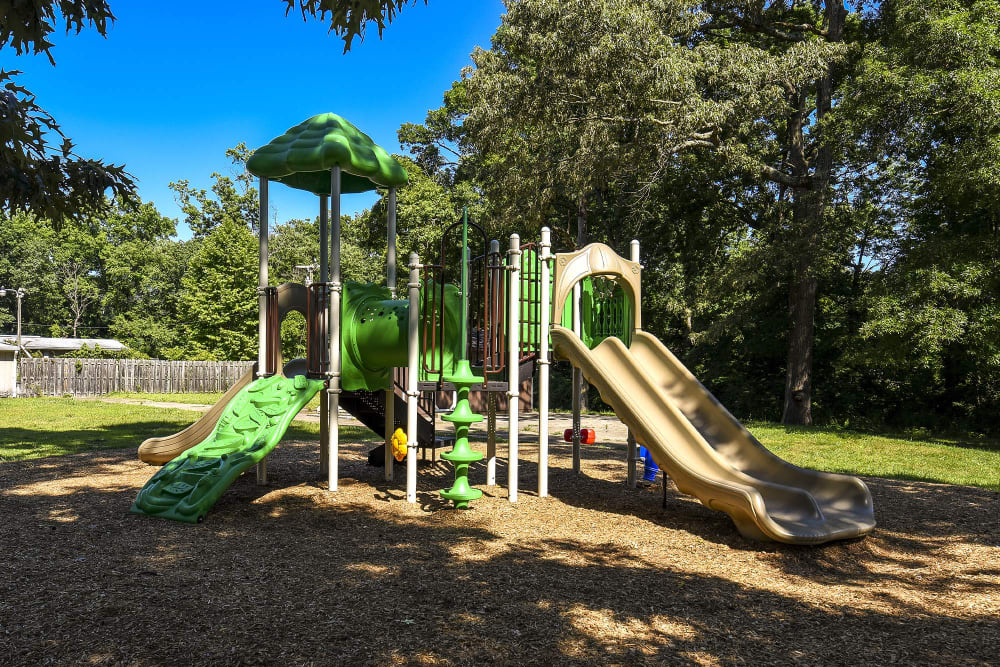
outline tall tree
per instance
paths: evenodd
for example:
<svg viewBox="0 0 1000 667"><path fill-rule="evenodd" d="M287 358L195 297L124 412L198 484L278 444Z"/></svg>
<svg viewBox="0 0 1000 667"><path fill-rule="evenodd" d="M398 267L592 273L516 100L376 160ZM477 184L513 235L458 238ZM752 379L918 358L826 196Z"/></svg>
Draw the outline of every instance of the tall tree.
<svg viewBox="0 0 1000 667"><path fill-rule="evenodd" d="M68 316L65 299L53 265L53 250L58 244L58 234L47 221L37 219L29 214L21 213L8 217L0 215L0 285L24 289L28 292L22 303L23 307L22 318L25 334L43 335L47 333L48 326L56 322L67 322ZM0 333L12 332L16 317L14 300L7 298L0 305Z"/></svg>
<svg viewBox="0 0 1000 667"><path fill-rule="evenodd" d="M181 282L183 290L179 303L179 307L188 358L237 360L253 358L256 347L257 295L257 242L247 227L227 218L207 235L190 261Z"/></svg>
<svg viewBox="0 0 1000 667"><path fill-rule="evenodd" d="M993 2L917 2L902 0L877 7L872 40L860 57L854 96L846 102L856 123L849 127L859 143L879 150L884 157L879 169L901 174L887 196L901 200L894 222L898 236L868 296L868 309L855 355L881 379L878 390L893 397L887 406L888 418L901 422L925 422L936 417L944 428L959 424L989 433L998 424L1000 397L1000 263L1000 85L1000 4Z"/></svg>
<svg viewBox="0 0 1000 667"><path fill-rule="evenodd" d="M468 113L462 123L465 146L478 156L480 184L503 215L534 223L568 212L576 222L576 242L586 241L596 226L590 211L611 191L633 192L633 204L640 208L681 152L708 150L754 180L761 197L773 201L767 215L757 216L754 225L771 225L764 235L777 239L788 260L790 321L785 419L793 423L810 422L812 331L817 258L833 171L834 151L819 132L833 106L834 65L845 58L843 5L832 2L816 10L781 3L699 4L682 0L646 0L632 4L591 0L525 0L511 3L489 51L479 50L472 55L475 67L464 72Z"/></svg>
<svg viewBox="0 0 1000 667"><path fill-rule="evenodd" d="M211 176L214 182L210 193L204 189L192 187L187 179L171 182L169 186L176 194L177 202L185 216L184 222L188 225L195 237L203 237L224 221L229 220L255 231L259 223L259 193L253 185L254 179L245 169L245 164L251 153L243 142L225 151L233 166L233 176L227 176L214 171Z"/></svg>

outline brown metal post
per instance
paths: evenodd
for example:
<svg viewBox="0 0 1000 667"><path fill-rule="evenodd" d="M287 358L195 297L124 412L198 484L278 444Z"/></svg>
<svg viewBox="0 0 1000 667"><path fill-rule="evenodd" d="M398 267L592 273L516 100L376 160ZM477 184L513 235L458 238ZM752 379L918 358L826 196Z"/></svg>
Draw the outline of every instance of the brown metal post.
<svg viewBox="0 0 1000 667"><path fill-rule="evenodd" d="M279 370L280 342L280 328L277 287L269 286L265 288L266 308L266 351L264 375L269 376L276 374Z"/></svg>

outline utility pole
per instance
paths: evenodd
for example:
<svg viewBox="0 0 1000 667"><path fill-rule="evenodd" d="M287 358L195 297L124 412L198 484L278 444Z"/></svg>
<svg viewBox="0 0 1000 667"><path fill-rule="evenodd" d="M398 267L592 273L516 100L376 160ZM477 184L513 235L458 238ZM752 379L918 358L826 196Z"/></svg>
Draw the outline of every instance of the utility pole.
<svg viewBox="0 0 1000 667"><path fill-rule="evenodd" d="M304 271L305 275L304 283L307 288L313 283L312 276L314 271L318 269L321 265L313 263L315 264L301 265L295 265L294 268L295 269Z"/></svg>

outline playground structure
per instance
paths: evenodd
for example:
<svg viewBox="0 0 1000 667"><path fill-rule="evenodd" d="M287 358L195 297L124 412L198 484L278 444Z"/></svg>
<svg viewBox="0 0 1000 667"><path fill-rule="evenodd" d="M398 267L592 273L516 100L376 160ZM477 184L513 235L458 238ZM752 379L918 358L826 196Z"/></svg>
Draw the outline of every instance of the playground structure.
<svg viewBox="0 0 1000 667"><path fill-rule="evenodd" d="M863 483L854 477L807 470L789 464L767 451L656 338L641 330L641 270L638 241L632 241L629 260L599 242L573 252L552 254L549 230L543 227L538 243L523 244L515 233L505 252L466 216L444 230L436 263L422 264L417 253L409 256L406 298L397 298L396 191L408 181L405 169L353 125L334 114L320 114L294 127L254 153L246 167L260 179L259 347L257 365L194 425L170 437L149 439L140 446L140 459L163 466L140 492L132 508L136 512L190 522L199 522L225 489L244 471L255 465L258 483L267 483L267 457L295 415L316 393L320 394L320 464L331 492L339 486L339 407L385 437L384 475L393 482L393 451L401 452L398 426L406 436L406 501L417 502L417 444L436 445L434 393L443 389L457 394L453 410L441 418L455 424L454 447L441 456L455 465L455 484L440 494L462 509L483 494L468 481L469 465L485 457L468 444L469 426L485 419L470 409L469 394L474 387L487 392L489 428L485 456L486 486L496 485L495 396L508 396L508 500L517 502L519 454L518 387L523 376L538 369L538 496L548 496L550 346L573 366L573 471L579 475L581 446L580 387L585 376L629 428L628 483L635 486L639 444L683 492L696 496L707 507L730 514L742 535L807 545L865 535L874 528L871 496ZM315 193L320 201L320 280L312 285L268 285L268 187L271 180ZM341 281L340 194L378 188L387 188L386 286ZM290 310L302 311L307 321L307 358L282 364L278 330ZM611 291L595 289L596 280L614 280Z"/></svg>

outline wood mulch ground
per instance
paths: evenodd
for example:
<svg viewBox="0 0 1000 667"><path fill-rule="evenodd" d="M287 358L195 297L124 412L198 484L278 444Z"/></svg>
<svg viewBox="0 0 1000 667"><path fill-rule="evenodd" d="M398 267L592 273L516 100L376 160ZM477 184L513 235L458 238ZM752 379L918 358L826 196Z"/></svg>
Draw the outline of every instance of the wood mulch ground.
<svg viewBox="0 0 1000 667"><path fill-rule="evenodd" d="M366 444L343 446L341 491L328 494L318 473L315 443L282 443L271 457L269 486L257 487L251 473L237 481L200 526L185 525L128 514L135 493L154 471L124 449L0 465L0 663L7 664L593 664L879 664L902 663L985 664L1000 662L1000 494L982 489L868 478L880 526L866 539L809 548L750 542L739 536L729 518L672 491L663 510L659 488L634 490L626 488L623 446L585 448L584 477L571 473L566 444L554 448L549 499L533 495L535 446L523 442L520 501L512 506L499 486L466 512L448 510L434 492L450 483L451 471L441 461L422 467L419 504L405 504L401 485L382 482L382 471L365 466ZM483 481L483 469L473 467L473 483Z"/></svg>

